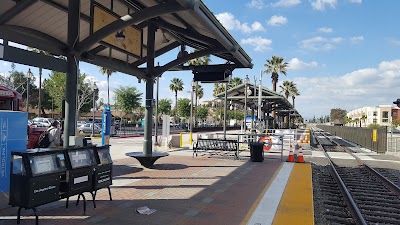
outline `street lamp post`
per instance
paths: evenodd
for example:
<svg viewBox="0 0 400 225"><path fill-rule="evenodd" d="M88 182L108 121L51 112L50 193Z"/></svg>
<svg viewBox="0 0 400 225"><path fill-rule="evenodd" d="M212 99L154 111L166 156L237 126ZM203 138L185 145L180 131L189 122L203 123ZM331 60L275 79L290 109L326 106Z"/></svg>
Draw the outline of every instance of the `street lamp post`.
<svg viewBox="0 0 400 225"><path fill-rule="evenodd" d="M192 134L193 130L193 101L195 84L194 80L192 80L191 85L191 100L190 117L190 121L189 119L190 127L190 144L192 144L193 140Z"/></svg>
<svg viewBox="0 0 400 225"><path fill-rule="evenodd" d="M244 92L245 96L244 109L245 107L244 120L244 131L248 130L247 129L246 121L247 113L247 98L249 90L250 92L252 91L248 89L248 85L250 81L248 75L246 75L245 82L245 90Z"/></svg>
<svg viewBox="0 0 400 225"><path fill-rule="evenodd" d="M30 77L31 79L33 75L29 67L27 74L27 91L26 106L26 111L28 114L28 119L29 117L29 91Z"/></svg>
<svg viewBox="0 0 400 225"><path fill-rule="evenodd" d="M93 138L94 134L95 118L95 111L96 103L95 98L97 90L98 91L96 83L94 83L92 84L93 96L93 100L92 98L93 104L93 113L92 117L93 115L92 120L92 131L91 135Z"/></svg>

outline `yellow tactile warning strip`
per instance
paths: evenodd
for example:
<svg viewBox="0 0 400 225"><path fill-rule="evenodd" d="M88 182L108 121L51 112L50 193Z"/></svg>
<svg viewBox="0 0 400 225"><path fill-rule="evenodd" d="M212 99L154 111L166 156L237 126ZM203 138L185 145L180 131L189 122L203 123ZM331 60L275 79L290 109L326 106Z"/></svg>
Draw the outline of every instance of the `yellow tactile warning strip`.
<svg viewBox="0 0 400 225"><path fill-rule="evenodd" d="M293 168L288 181L273 222L273 225L294 225L298 224L305 225L314 225L313 193L312 186L312 173L310 164L298 164L296 163Z"/></svg>

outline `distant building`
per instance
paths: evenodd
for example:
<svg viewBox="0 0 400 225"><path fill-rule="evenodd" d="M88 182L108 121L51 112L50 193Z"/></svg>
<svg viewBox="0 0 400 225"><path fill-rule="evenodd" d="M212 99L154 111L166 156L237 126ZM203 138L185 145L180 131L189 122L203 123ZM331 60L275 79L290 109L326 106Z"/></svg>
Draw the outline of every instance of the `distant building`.
<svg viewBox="0 0 400 225"><path fill-rule="evenodd" d="M351 111L347 113L347 117L354 119L358 118L361 122L361 126L363 127L367 127L368 125L376 123L382 126L390 126L392 119L392 114L394 117L393 119L399 118L400 120L400 109L391 105L377 105L379 106L371 107L364 107L357 109ZM362 118L364 114L367 118L363 119ZM360 127L360 122L356 125Z"/></svg>

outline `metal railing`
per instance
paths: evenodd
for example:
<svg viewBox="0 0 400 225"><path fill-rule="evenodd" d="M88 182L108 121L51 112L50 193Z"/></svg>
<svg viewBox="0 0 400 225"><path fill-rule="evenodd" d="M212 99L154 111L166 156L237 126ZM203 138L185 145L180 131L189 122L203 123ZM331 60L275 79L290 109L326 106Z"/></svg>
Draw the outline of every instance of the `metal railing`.
<svg viewBox="0 0 400 225"><path fill-rule="evenodd" d="M392 153L400 153L400 137L388 137L387 140L387 152Z"/></svg>
<svg viewBox="0 0 400 225"><path fill-rule="evenodd" d="M333 135L338 136L361 146L365 148L369 149L378 153L385 153L387 150L388 141L387 140L387 128L383 127L376 129L361 127L353 127L335 126L321 125L317 125L318 128L330 133ZM376 130L376 138L374 142L374 131L372 130Z"/></svg>

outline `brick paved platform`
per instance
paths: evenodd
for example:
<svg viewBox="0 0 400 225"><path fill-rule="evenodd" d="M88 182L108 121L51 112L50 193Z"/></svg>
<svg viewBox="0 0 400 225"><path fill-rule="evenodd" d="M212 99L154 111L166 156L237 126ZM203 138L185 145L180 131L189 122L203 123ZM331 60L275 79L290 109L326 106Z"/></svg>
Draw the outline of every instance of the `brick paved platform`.
<svg viewBox="0 0 400 225"><path fill-rule="evenodd" d="M88 200L87 216L83 216L82 201L77 208L72 200L69 209L65 209L65 200L39 207L38 212L41 225L52 224L62 225L67 224L79 225L98 224L147 224L151 225L168 224L188 224L192 225L199 224L241 224L246 217L250 209L281 164L279 159L267 159L261 163L251 162L246 159L236 160L232 158L222 159L218 158L181 156L172 155L159 160L153 169L143 168L134 158L125 158L114 161L114 184L112 189L113 201L108 201L108 193L105 189L98 192L96 209L94 209L92 203ZM0 211L0 224L9 225L16 224L17 208L8 208ZM31 210L23 211L21 224L34 224L34 218ZM146 206L157 211L150 215L142 215L136 212L136 208ZM85 194L87 199L91 200L90 194Z"/></svg>

